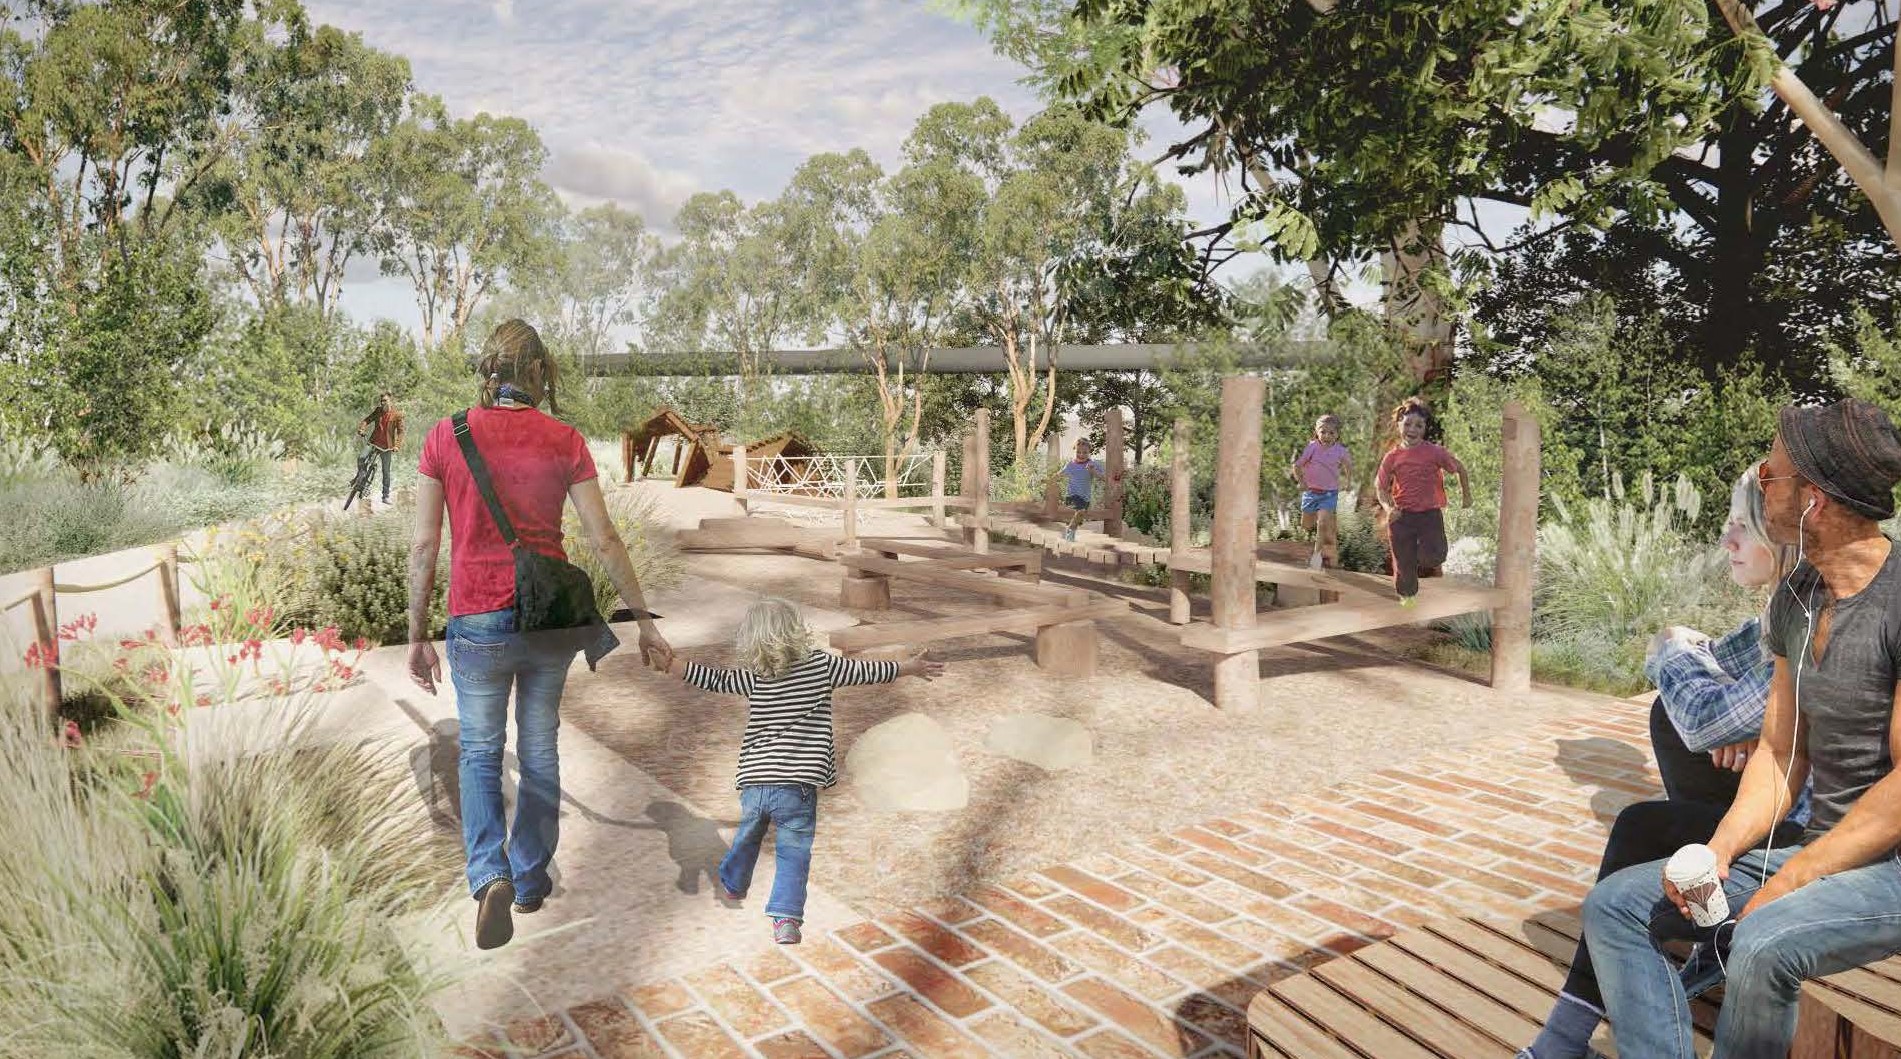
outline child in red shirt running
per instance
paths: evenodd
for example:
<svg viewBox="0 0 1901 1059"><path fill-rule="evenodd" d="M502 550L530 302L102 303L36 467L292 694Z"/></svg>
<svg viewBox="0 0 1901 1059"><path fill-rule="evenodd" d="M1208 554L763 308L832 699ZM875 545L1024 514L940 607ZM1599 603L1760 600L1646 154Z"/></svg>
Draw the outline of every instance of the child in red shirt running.
<svg viewBox="0 0 1901 1059"><path fill-rule="evenodd" d="M1458 477L1465 507L1471 507L1471 494L1466 469L1447 449L1424 439L1432 419L1429 407L1419 398L1409 398L1392 413L1400 434L1399 443L1384 455L1375 478L1377 497L1388 518L1394 582L1402 607L1416 605L1419 577L1438 577L1449 550L1442 510L1447 503L1443 477L1448 472Z"/></svg>

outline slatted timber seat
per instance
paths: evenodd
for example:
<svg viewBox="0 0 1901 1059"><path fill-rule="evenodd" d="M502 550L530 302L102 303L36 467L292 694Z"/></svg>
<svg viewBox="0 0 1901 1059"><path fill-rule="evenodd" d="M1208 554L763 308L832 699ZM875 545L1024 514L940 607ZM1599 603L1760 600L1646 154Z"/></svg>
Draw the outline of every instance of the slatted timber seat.
<svg viewBox="0 0 1901 1059"><path fill-rule="evenodd" d="M1522 922L1464 919L1431 922L1280 981L1254 996L1249 1012L1249 1059L1509 1059L1535 1036L1562 986L1582 927L1574 911L1544 913ZM1811 982L1804 986L1798 1031L1789 1059L1896 1059L1901 1056L1901 957ZM1692 1002L1699 1056L1711 1054L1717 1007L1708 997ZM1592 1043L1606 1057L1618 1056L1606 1027Z"/></svg>
<svg viewBox="0 0 1901 1059"><path fill-rule="evenodd" d="M1547 913L1519 923L1459 919L1431 922L1277 982L1256 995L1248 1011L1250 1059L1509 1059L1535 1036L1562 985L1581 927L1574 913ZM1709 1055L1716 1009L1702 999L1692 1004L1700 1055ZM1617 1056L1607 1030L1601 1030L1593 1044L1607 1057Z"/></svg>

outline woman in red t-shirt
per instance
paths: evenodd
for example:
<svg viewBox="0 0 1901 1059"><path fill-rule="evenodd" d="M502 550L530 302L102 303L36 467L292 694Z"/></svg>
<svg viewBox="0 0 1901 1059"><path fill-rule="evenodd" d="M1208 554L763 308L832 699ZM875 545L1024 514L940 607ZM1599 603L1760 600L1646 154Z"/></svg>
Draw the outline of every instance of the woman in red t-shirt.
<svg viewBox="0 0 1901 1059"><path fill-rule="evenodd" d="M446 649L458 712L460 805L469 883L477 902L477 947L494 949L512 937L512 914L537 912L552 887L549 869L557 842L560 793L557 742L560 700L575 650L517 634L514 611L514 561L458 447L450 418L435 423L423 445L419 468L418 517L410 559L409 671L416 684L434 695L442 670L426 628L445 509L452 537ZM572 499L584 529L626 604L640 613L647 609L631 560L606 508L593 460L580 432L538 409L544 400L556 415L556 366L531 325L511 319L497 327L482 350L480 405L468 411L469 430L523 547L565 561L562 518L565 503ZM508 829L500 781L511 687L515 693L519 779L513 828ZM639 640L643 656L668 647L650 618L641 618Z"/></svg>
<svg viewBox="0 0 1901 1059"><path fill-rule="evenodd" d="M1375 478L1377 497L1387 516L1395 587L1403 606L1415 606L1420 576L1437 576L1449 550L1442 510L1446 504L1443 475L1450 472L1458 477L1466 508L1472 504L1465 466L1441 445L1424 440L1432 415L1425 402L1411 397L1392 412L1401 440L1384 455Z"/></svg>

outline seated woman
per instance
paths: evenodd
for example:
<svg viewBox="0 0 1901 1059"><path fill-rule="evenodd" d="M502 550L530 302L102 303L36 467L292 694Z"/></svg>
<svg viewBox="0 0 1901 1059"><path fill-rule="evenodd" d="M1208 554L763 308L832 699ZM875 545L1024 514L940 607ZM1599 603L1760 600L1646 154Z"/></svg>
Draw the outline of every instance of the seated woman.
<svg viewBox="0 0 1901 1059"><path fill-rule="evenodd" d="M1694 630L1674 626L1661 631L1653 641L1644 671L1660 690L1652 708L1650 726L1654 753L1668 800L1629 805L1614 821L1599 872L1600 879L1622 868L1668 857L1683 845L1708 841L1736 795L1742 769L1760 734L1774 665L1759 641L1760 618L1750 618L1725 636L1712 640ZM1730 578L1745 588L1776 591L1795 564L1795 548L1772 544L1766 529L1762 492L1753 466L1736 481L1721 545L1728 554ZM1540 1034L1516 1059L1584 1059L1593 1054L1587 1044L1604 1016L1602 1000L1586 946L1580 941L1569 975ZM1807 790L1772 837L1778 847L1797 840L1809 815ZM1684 971L1687 984L1696 979L1691 995L1716 981L1695 955Z"/></svg>

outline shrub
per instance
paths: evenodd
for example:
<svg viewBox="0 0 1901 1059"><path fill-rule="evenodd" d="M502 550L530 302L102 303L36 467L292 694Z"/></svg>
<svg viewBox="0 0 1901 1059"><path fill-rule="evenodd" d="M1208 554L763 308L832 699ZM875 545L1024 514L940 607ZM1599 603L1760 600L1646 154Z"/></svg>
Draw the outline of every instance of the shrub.
<svg viewBox="0 0 1901 1059"><path fill-rule="evenodd" d="M656 513L651 496L611 493L607 497L609 513L623 541L644 593L651 595L679 585L684 573L684 565ZM597 606L605 617L621 605L620 595L607 570L586 540L578 518L571 508L563 521L568 542L566 550L572 562L586 571L593 580Z"/></svg>
<svg viewBox="0 0 1901 1059"><path fill-rule="evenodd" d="M159 541L174 533L174 520L148 504L143 496L111 479L81 482L67 474L47 479L25 480L0 488L0 509L7 513L0 521L0 570L10 572Z"/></svg>
<svg viewBox="0 0 1901 1059"><path fill-rule="evenodd" d="M1168 539L1171 527L1171 485L1169 468L1146 465L1126 471L1124 478L1123 519L1129 527L1152 538L1163 541Z"/></svg>
<svg viewBox="0 0 1901 1059"><path fill-rule="evenodd" d="M9 782L0 786L0 837L15 853L0 862L0 887L29 897L0 907L0 992L0 1056L137 1055L409 1056L439 1053L447 1042L428 1001L450 980L436 970L411 921L457 867L456 849L435 832L415 799L405 765L393 749L348 742L256 745L231 754L172 755L167 748L191 742L163 710L62 746L46 737L36 710L22 697L0 699L0 752L8 763ZM308 699L285 705L294 729L302 729L310 714Z"/></svg>
<svg viewBox="0 0 1901 1059"><path fill-rule="evenodd" d="M1536 614L1544 631L1571 640L1587 634L1601 635L1618 644L1642 638L1699 606L1720 575L1720 554L1686 536L1684 530L1700 514L1700 495L1683 476L1667 495L1646 472L1635 496L1627 497L1621 477L1614 477L1611 495L1574 505L1554 500L1555 517L1540 529Z"/></svg>
<svg viewBox="0 0 1901 1059"><path fill-rule="evenodd" d="M1374 516L1360 509L1355 493L1342 492L1338 508L1338 536L1341 567L1345 569L1383 575L1389 573L1391 568L1389 547L1381 537L1380 529Z"/></svg>
<svg viewBox="0 0 1901 1059"><path fill-rule="evenodd" d="M307 516L308 545L294 549L299 565L291 577L297 589L292 609L300 618L318 626L335 626L347 640L363 637L374 643L400 643L408 641L408 561L414 510L400 507L367 517L318 513ZM449 569L445 548L438 560L435 596L432 601L428 635L437 637L446 626L446 590Z"/></svg>

